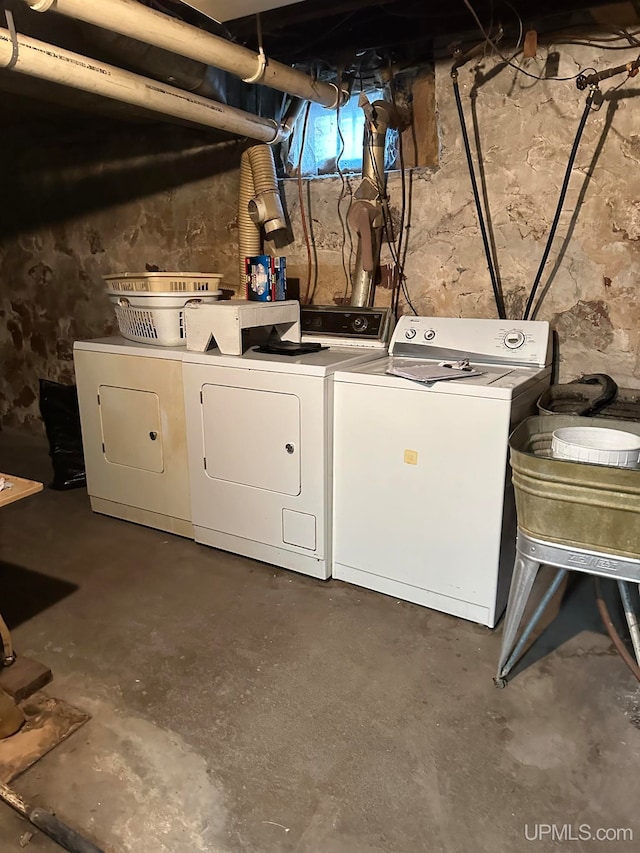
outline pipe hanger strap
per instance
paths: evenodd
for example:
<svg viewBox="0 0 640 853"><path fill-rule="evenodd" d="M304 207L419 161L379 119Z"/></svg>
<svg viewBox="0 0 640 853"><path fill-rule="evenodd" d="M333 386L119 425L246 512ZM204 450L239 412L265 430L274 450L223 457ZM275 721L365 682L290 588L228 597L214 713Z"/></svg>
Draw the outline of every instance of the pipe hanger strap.
<svg viewBox="0 0 640 853"><path fill-rule="evenodd" d="M259 82L264 75L268 62L268 60L265 54L262 46L260 46L258 56L258 67L256 73L250 77L242 78L244 83L253 84Z"/></svg>
<svg viewBox="0 0 640 853"><path fill-rule="evenodd" d="M17 63L19 56L19 46L16 28L12 12L8 9L5 9L5 14L12 44L12 54L4 69L11 70Z"/></svg>

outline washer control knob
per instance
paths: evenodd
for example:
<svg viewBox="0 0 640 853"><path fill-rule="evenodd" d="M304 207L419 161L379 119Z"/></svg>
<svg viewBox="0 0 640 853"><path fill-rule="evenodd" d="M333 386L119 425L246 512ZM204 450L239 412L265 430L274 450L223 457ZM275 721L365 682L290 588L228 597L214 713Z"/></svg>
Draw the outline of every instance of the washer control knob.
<svg viewBox="0 0 640 853"><path fill-rule="evenodd" d="M427 329L424 334L424 338L426 341L430 341L434 339L436 334L435 330L433 329Z"/></svg>
<svg viewBox="0 0 640 853"><path fill-rule="evenodd" d="M363 316L359 315L353 320L352 327L356 332L363 332L367 330L368 324L368 320Z"/></svg>
<svg viewBox="0 0 640 853"><path fill-rule="evenodd" d="M416 329L414 328L410 328L405 331L405 339L410 340L416 337Z"/></svg>
<svg viewBox="0 0 640 853"><path fill-rule="evenodd" d="M507 348L514 350L519 348L526 342L526 337L523 331L518 329L512 329L505 334L504 343Z"/></svg>

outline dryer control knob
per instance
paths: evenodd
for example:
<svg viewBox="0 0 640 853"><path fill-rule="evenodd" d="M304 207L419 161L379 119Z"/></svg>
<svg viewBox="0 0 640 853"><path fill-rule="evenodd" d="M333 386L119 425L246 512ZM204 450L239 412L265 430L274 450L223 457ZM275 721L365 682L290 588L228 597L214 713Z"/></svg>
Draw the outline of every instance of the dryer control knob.
<svg viewBox="0 0 640 853"><path fill-rule="evenodd" d="M416 329L414 328L410 328L405 331L405 339L410 340L416 337Z"/></svg>
<svg viewBox="0 0 640 853"><path fill-rule="evenodd" d="M517 349L525 343L526 337L523 331L518 329L513 329L506 333L504 340L505 346L510 349Z"/></svg>

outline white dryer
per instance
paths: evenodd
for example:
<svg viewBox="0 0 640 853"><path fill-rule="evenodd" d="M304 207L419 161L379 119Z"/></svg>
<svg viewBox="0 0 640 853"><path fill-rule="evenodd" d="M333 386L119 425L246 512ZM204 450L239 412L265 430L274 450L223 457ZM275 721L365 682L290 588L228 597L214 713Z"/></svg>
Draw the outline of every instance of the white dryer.
<svg viewBox="0 0 640 853"><path fill-rule="evenodd" d="M324 579L330 576L332 471L333 373L380 357L380 350L334 347L296 356L248 351L242 355L224 355L218 350L184 353L183 372L194 535L197 542Z"/></svg>
<svg viewBox="0 0 640 853"><path fill-rule="evenodd" d="M117 336L74 343L74 357L88 490L93 511L192 538L182 376L183 347L161 347L129 341Z"/></svg>
<svg viewBox="0 0 640 853"><path fill-rule="evenodd" d="M493 627L504 610L513 563L515 540L515 508L508 466L508 435L517 422L535 411L536 401L550 382L550 336L547 322L403 317L396 327L387 358L334 374L334 442L333 577ZM403 367L455 362L466 358L482 375L426 384L386 373L391 364Z"/></svg>

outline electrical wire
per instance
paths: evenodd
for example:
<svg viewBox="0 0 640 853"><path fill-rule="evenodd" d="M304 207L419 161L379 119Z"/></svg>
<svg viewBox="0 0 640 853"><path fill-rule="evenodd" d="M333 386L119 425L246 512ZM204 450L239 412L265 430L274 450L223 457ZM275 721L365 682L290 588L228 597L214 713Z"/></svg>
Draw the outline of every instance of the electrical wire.
<svg viewBox="0 0 640 853"><path fill-rule="evenodd" d="M341 210L341 204L347 193L347 182L341 167L340 162L345 150L346 144L342 130L340 126L340 113L341 107L339 103L336 110L336 123L337 131L340 142L340 146L336 160L336 168L341 181L341 189L337 204L337 212L341 227L343 239L341 249L341 257L342 265L345 276L345 288L343 298L345 303L346 302L351 284L350 267L351 269L351 256L353 252L353 241L350 230L346 228L346 223ZM349 265L345 260L345 249L347 241L347 234L350 244ZM341 78L337 83L340 88ZM352 205L350 200L349 207Z"/></svg>
<svg viewBox="0 0 640 853"><path fill-rule="evenodd" d="M531 318L535 319L554 279L555 275L561 264L576 223L578 213L584 200L587 189L603 147L607 133L611 126L616 104L616 99L610 95L630 80L632 74L628 74L621 83L608 89L602 96L602 100L609 98L609 105L607 111L607 116L604 127L590 163L586 170L586 177L581 189L575 206L575 210L552 269L549 274L545 285L537 300L535 306L530 314ZM597 107L592 106L592 111L599 111L601 104Z"/></svg>
<svg viewBox="0 0 640 853"><path fill-rule="evenodd" d="M483 244L487 266L489 273L496 307L499 319L506 319L506 312L503 297L494 266L482 207L475 172L467 128L459 88L457 67L453 67L451 74L454 92L468 167L479 226Z"/></svg>
<svg viewBox="0 0 640 853"><path fill-rule="evenodd" d="M394 269L392 300L392 307L396 320L398 315L400 287L408 296L408 291L404 277L404 259L406 259L406 249L404 254L406 216L407 202L402 132L398 131L398 154L401 176L401 209L397 245L397 254L398 262ZM392 102L396 107L396 94L394 86L393 68L389 61L390 87ZM415 314L416 312L409 298L408 302Z"/></svg>
<svg viewBox="0 0 640 853"><path fill-rule="evenodd" d="M626 49L640 45L640 41L635 37L640 34L640 30L631 32L624 28L619 30L609 30L613 34L609 37L599 36L594 38L588 37L583 38L569 33L565 30L545 34L545 41L555 44L577 44L605 49L620 50ZM624 38L628 41L628 45L610 45L609 42L617 42ZM590 30L587 30L585 35L590 36ZM583 25L580 25L579 29L583 29Z"/></svg>
<svg viewBox="0 0 640 853"><path fill-rule="evenodd" d="M471 13L482 34L486 40L493 48L504 63L524 75L535 80L562 81L570 81L575 79L583 72L579 72L574 75L565 77L549 77L533 74L527 71L513 62L516 54L510 58L506 57L500 50L495 40L491 38L474 9L469 0L463 0L465 5Z"/></svg>
<svg viewBox="0 0 640 853"><path fill-rule="evenodd" d="M398 133L398 154L401 177L401 210L397 249L398 263L395 269L396 274L394 278L395 292L395 298L394 315L397 320L398 315L399 301L399 294L401 287L405 296L407 303L412 309L414 314L417 313L408 295L408 290L404 276L404 262L406 258L406 238L405 234L406 226L406 216L407 200L405 166L402 133Z"/></svg>
<svg viewBox="0 0 640 853"><path fill-rule="evenodd" d="M554 217L542 257L527 302L523 319L528 320L532 309L535 296L539 286L544 269L546 265L558 225L571 176L572 171L580 142L588 116L591 110L596 89L592 89L587 97L585 105L572 147L564 177Z"/></svg>
<svg viewBox="0 0 640 853"><path fill-rule="evenodd" d="M308 33L300 33L299 42L302 46L298 49L289 52L289 55L293 57L303 55L308 56L311 51L316 49L326 43L329 36L338 31L343 29L346 23L355 15L357 10L353 10L341 18L341 20L322 32L319 38L309 44L308 39Z"/></svg>
<svg viewBox="0 0 640 853"><path fill-rule="evenodd" d="M312 269L312 256L309 231L308 232L304 200L302 174L302 165L311 103L307 102L301 137L301 142L298 160L297 179L301 218L307 254L307 284L303 304L308 304L311 289Z"/></svg>
<svg viewBox="0 0 640 853"><path fill-rule="evenodd" d="M633 659L628 651L613 622L603 596L600 578L596 576L594 580L597 607L604 625L616 649L629 669L637 680L640 681L640 668L637 661Z"/></svg>
<svg viewBox="0 0 640 853"><path fill-rule="evenodd" d="M406 172L404 162L404 158L402 137L400 135L399 144L399 151L401 167L401 178L402 182L405 187L406 201L406 217L405 232L409 232L411 228L411 220L413 193L413 173L410 169L409 175L408 192L406 189ZM406 233L403 245L403 251L400 266L400 280L405 300L416 317L418 313L412 302L409 292L405 271L409 242L409 234Z"/></svg>
<svg viewBox="0 0 640 853"><path fill-rule="evenodd" d="M575 45L593 47L603 50L616 51L629 51L632 47L637 47L640 43L636 41L635 44L609 45L593 43L589 41L571 40L554 40L553 44Z"/></svg>
<svg viewBox="0 0 640 853"><path fill-rule="evenodd" d="M398 156L401 178L401 209L397 251L397 263L395 267L394 286L394 292L392 296L392 308L396 319L398 318L400 291L401 289L407 303L415 316L418 313L410 297L406 278L404 273L408 249L408 236L407 232L410 228L410 203L407 191L403 139L402 132L398 130ZM392 69L390 64L391 80L391 93L394 106L396 103L396 94Z"/></svg>
<svg viewBox="0 0 640 853"><path fill-rule="evenodd" d="M519 52L520 48L523 38L524 32L524 28L523 21L519 13L515 7L507 0L503 0L506 6L512 10L518 20L519 30L518 38L516 43L515 52L514 56Z"/></svg>

